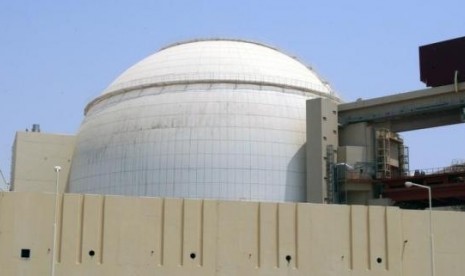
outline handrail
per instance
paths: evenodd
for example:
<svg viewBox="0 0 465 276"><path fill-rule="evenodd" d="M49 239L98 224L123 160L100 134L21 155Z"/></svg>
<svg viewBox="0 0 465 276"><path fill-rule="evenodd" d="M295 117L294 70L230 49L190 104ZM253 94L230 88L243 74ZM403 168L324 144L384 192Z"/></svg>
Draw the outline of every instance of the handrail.
<svg viewBox="0 0 465 276"><path fill-rule="evenodd" d="M406 175L407 176L417 176L430 175L443 174L450 173L465 172L465 164L456 164L458 165L454 165L445 167L434 168L424 169L418 169L409 171Z"/></svg>

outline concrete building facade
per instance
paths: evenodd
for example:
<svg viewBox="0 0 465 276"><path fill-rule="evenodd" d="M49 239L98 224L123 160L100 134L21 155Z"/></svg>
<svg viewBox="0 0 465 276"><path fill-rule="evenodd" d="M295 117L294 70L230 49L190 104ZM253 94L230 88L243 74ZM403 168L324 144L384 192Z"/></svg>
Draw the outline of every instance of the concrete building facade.
<svg viewBox="0 0 465 276"><path fill-rule="evenodd" d="M62 166L61 175L58 192L63 193L65 191L68 181L72 157L74 152L76 137L72 135L51 134L38 132L17 132L13 146L11 174L11 189L15 191L42 192L56 192L56 174L53 169L56 165Z"/></svg>

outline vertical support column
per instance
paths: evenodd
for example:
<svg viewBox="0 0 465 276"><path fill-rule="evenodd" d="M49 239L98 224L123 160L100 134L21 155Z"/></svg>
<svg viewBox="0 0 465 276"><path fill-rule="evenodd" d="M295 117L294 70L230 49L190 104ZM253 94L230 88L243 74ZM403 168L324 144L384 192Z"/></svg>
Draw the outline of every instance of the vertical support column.
<svg viewBox="0 0 465 276"><path fill-rule="evenodd" d="M203 201L197 200L188 200L184 200L183 221L183 263L182 265L190 267L195 267L202 266L203 262L203 229L204 225L203 220L204 220L203 213Z"/></svg>
<svg viewBox="0 0 465 276"><path fill-rule="evenodd" d="M329 99L321 98L317 98L307 101L306 106L307 141L306 146L307 162L306 166L307 170L307 201L314 203L323 203L328 202L327 185L327 181L328 177L326 168L327 162L327 149L330 144L334 150L334 159L337 160L336 156L338 145L338 118L337 103Z"/></svg>
<svg viewBox="0 0 465 276"><path fill-rule="evenodd" d="M163 265L169 267L175 267L183 265L183 255L184 237L183 233L184 225L184 199L165 199L164 211L163 216L163 260Z"/></svg>
<svg viewBox="0 0 465 276"><path fill-rule="evenodd" d="M82 203L82 210L81 233L81 260L83 264L103 264L103 245L104 217L105 197L98 195L84 195Z"/></svg>

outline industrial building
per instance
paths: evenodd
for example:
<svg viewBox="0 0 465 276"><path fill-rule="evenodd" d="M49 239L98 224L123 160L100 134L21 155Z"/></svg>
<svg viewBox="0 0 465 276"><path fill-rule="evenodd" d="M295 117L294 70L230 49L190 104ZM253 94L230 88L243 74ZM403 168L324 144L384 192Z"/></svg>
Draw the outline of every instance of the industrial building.
<svg viewBox="0 0 465 276"><path fill-rule="evenodd" d="M345 103L312 68L272 47L255 42L226 39L209 39L183 42L166 47L129 68L83 109L85 117L76 136L42 133L38 124L29 132L18 132L14 141L11 171L11 192L2 193L0 199L0 245L0 269L11 275L327 275L429 275L463 275L465 271L465 239L461 233L465 222L465 213L448 211L403 210L391 205L421 209L432 203L436 206L464 204L465 198L465 165L460 163L436 172L409 172L408 149L399 132L465 122L465 83L460 62L442 79L431 78L451 69L433 61L447 48L464 42L460 39L421 48L427 60L435 63L423 65L422 77L430 88L373 99ZM434 58L427 56L430 48L435 48ZM430 199L423 185L434 193ZM420 186L408 188L406 182Z"/></svg>

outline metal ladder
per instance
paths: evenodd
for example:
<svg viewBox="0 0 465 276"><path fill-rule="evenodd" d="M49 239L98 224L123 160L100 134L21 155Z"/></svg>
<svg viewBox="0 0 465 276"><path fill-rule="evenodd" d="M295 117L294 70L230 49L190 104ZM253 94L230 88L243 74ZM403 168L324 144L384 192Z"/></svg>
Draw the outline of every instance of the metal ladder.
<svg viewBox="0 0 465 276"><path fill-rule="evenodd" d="M377 178L391 178L391 171L389 163L390 157L390 131L387 129L376 129L376 151L377 155L376 159L377 169Z"/></svg>

